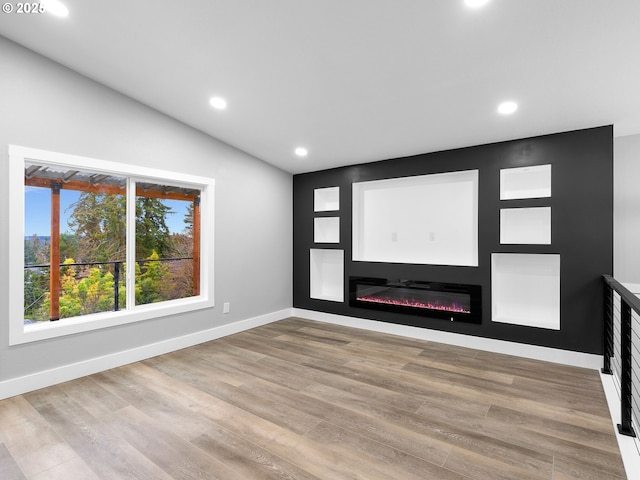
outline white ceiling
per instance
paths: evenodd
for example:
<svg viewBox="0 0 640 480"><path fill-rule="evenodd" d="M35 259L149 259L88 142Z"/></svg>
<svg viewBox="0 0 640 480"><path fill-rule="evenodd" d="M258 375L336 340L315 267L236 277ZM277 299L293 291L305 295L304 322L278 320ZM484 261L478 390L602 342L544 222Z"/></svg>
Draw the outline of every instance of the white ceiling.
<svg viewBox="0 0 640 480"><path fill-rule="evenodd" d="M290 172L295 173L613 123L615 136L640 133L640 0L491 0L484 8L471 10L460 0L63 0L71 12L66 19L46 14L0 14L0 34L235 147ZM498 102L513 98L521 107L509 118L495 113ZM214 95L225 97L229 107L223 111L214 110L207 102ZM309 155L301 160L292 153L296 146L308 147Z"/></svg>

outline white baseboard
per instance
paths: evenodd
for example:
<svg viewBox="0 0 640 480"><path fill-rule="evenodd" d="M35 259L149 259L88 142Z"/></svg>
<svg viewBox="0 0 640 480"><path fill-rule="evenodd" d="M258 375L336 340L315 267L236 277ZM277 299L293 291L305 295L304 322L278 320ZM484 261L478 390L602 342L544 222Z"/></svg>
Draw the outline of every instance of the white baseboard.
<svg viewBox="0 0 640 480"><path fill-rule="evenodd" d="M614 429L626 472L627 478L632 479L640 478L640 459L639 440L635 438L619 434L617 425L621 420L621 402L619 394L619 389L616 387L614 375L607 375L600 373L601 380L607 401ZM634 425L637 435L640 433Z"/></svg>
<svg viewBox="0 0 640 480"><path fill-rule="evenodd" d="M0 382L0 400L88 375L192 346L290 317L292 313L292 309L286 309L216 327L210 329L115 353L55 368Z"/></svg>
<svg viewBox="0 0 640 480"><path fill-rule="evenodd" d="M390 334L403 336L453 345L545 361L598 370L603 365L603 357L598 355L537 346L454 333L357 318L302 309L294 308L293 315L297 317Z"/></svg>
<svg viewBox="0 0 640 480"><path fill-rule="evenodd" d="M270 323L292 316L368 330L500 353L595 369L599 369L602 364L602 356L535 346L452 333L356 318L301 309L293 308L282 310L183 336L59 367L0 382L0 400L95 373L185 348Z"/></svg>

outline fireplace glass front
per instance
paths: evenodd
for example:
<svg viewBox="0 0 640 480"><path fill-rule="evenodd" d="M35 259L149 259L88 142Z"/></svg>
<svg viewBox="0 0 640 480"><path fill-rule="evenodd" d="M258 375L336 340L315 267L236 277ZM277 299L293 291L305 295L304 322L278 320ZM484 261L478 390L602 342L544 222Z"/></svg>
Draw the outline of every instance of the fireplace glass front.
<svg viewBox="0 0 640 480"><path fill-rule="evenodd" d="M408 280L396 280L367 277L350 277L349 286L349 300L350 306L403 313L450 320L477 323L481 323L481 305L480 285L470 285Z"/></svg>

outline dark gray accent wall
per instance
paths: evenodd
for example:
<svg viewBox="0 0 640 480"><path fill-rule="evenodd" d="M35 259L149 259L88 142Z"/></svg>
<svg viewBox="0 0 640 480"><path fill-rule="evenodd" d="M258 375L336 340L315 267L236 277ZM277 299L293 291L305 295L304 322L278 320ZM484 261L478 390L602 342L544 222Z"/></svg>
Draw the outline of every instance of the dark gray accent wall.
<svg viewBox="0 0 640 480"><path fill-rule="evenodd" d="M602 274L612 274L613 264L613 129L611 125L594 128L400 158L298 175L294 175L294 250L293 295L294 307L305 309L490 338L596 354L602 354ZM479 267L472 267L352 262L352 201L351 184L357 182L472 169L479 169L478 221L479 225ZM561 255L560 306L560 331L491 322L491 253L552 253ZM348 276L383 277L482 285L482 322L478 325L350 307L348 303ZM552 210L552 245L500 245L500 208L550 206ZM310 248L337 248L345 251L344 286L344 303L312 299L309 295L309 252ZM500 169L552 164L552 196L548 198L500 201ZM314 244L313 223L314 216L340 216L340 244ZM314 213L313 197L315 188L340 186L340 211Z"/></svg>

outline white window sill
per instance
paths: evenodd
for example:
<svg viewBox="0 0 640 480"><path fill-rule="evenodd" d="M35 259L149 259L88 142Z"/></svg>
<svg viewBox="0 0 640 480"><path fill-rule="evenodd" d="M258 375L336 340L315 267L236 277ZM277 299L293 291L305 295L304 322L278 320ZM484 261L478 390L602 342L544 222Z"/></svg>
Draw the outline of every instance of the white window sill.
<svg viewBox="0 0 640 480"><path fill-rule="evenodd" d="M85 332L147 320L165 316L178 314L213 307L215 302L198 297L191 297L189 298L138 306L131 310L103 312L54 321L37 322L25 325L22 331L12 331L10 335L10 345L16 345Z"/></svg>

